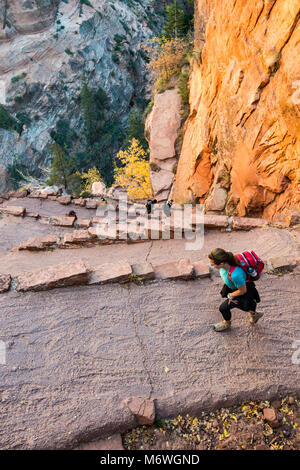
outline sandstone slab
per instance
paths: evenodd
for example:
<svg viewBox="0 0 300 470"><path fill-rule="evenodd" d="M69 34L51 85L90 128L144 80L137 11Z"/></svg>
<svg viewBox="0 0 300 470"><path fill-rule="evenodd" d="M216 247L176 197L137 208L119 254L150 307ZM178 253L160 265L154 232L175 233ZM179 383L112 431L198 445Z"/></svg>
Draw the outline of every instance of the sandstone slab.
<svg viewBox="0 0 300 470"><path fill-rule="evenodd" d="M128 282L132 273L132 269L129 263L118 264L114 263L106 263L93 269L91 273L90 272L89 285L99 284L116 283L114 282L123 283Z"/></svg>
<svg viewBox="0 0 300 470"><path fill-rule="evenodd" d="M71 196L61 196L57 198L57 200L60 204L65 205L69 205L71 202Z"/></svg>
<svg viewBox="0 0 300 470"><path fill-rule="evenodd" d="M50 217L49 221L51 225L65 227L73 227L75 221L75 217L63 216L53 216L51 217Z"/></svg>
<svg viewBox="0 0 300 470"><path fill-rule="evenodd" d="M268 223L268 221L265 221L267 220L256 218L255 218L233 217L232 222L232 226L233 230L243 230L248 231L255 228L266 226Z"/></svg>
<svg viewBox="0 0 300 470"><path fill-rule="evenodd" d="M211 275L210 269L208 265L203 261L193 262L194 269L194 273L196 277L201 278L210 277Z"/></svg>
<svg viewBox="0 0 300 470"><path fill-rule="evenodd" d="M50 235L52 234L41 237L43 238L33 237L29 238L28 240L20 244L18 248L19 251L25 250L32 251L36 251L43 250L56 244L57 242L57 236L55 235Z"/></svg>
<svg viewBox="0 0 300 470"><path fill-rule="evenodd" d="M27 210L23 207L19 206L8 206L6 207L2 207L0 210L0 212L10 215L19 216L24 216L26 211Z"/></svg>
<svg viewBox="0 0 300 470"><path fill-rule="evenodd" d="M81 207L85 207L86 202L85 199L79 198L78 199L74 199L74 204Z"/></svg>
<svg viewBox="0 0 300 470"><path fill-rule="evenodd" d="M297 264L296 261L292 260L289 258L281 256L282 257L276 257L270 258L267 262L268 268L272 270L291 270Z"/></svg>
<svg viewBox="0 0 300 470"><path fill-rule="evenodd" d="M88 242L90 239L89 235L87 230L81 229L79 230L74 230L73 234L72 235L72 243L74 243L79 244Z"/></svg>
<svg viewBox="0 0 300 470"><path fill-rule="evenodd" d="M11 197L14 198L19 199L17 198L22 198L26 197L29 193L29 191L27 190L23 190L19 191L16 191L11 193Z"/></svg>
<svg viewBox="0 0 300 470"><path fill-rule="evenodd" d="M71 244L72 242L73 233L71 232L69 232L65 234L63 239L63 243L66 244Z"/></svg>
<svg viewBox="0 0 300 470"><path fill-rule="evenodd" d="M155 275L157 279L165 280L170 279L179 279L188 280L194 278L194 269L192 264L191 264L189 259L182 259L175 262L166 263L161 265L154 266Z"/></svg>
<svg viewBox="0 0 300 470"><path fill-rule="evenodd" d="M36 291L40 291L69 286L86 284L88 281L88 271L83 261L77 261L79 262L68 264L64 264L52 266L32 272L25 273L16 277L17 286L16 290L20 292Z"/></svg>
<svg viewBox="0 0 300 470"><path fill-rule="evenodd" d="M205 214L204 217L204 227L207 229L219 229L226 228L229 226L228 217L224 215L211 215Z"/></svg>
<svg viewBox="0 0 300 470"><path fill-rule="evenodd" d="M97 201L93 200L86 200L86 205L84 206L88 209L96 209L97 207Z"/></svg>
<svg viewBox="0 0 300 470"><path fill-rule="evenodd" d="M78 228L88 228L90 227L92 222L91 219L77 219L76 224Z"/></svg>
<svg viewBox="0 0 300 470"><path fill-rule="evenodd" d="M146 263L139 263L132 265L132 271L137 277L142 279L145 280L154 280L155 278L155 274L152 266L150 263L144 262Z"/></svg>

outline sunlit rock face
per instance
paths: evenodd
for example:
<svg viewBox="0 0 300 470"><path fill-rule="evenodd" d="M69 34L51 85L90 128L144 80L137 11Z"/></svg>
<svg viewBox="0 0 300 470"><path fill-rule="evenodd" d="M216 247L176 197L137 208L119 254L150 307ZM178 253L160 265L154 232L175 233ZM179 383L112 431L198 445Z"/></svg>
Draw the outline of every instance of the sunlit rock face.
<svg viewBox="0 0 300 470"><path fill-rule="evenodd" d="M300 199L300 3L293 0L225 0L196 0L195 37L195 59L190 82L191 88L190 98L191 112L187 124L175 184L175 197L178 202L195 200L206 203L207 210L224 210L227 214L249 215L261 215L270 219L277 219L286 208L299 209Z"/></svg>
<svg viewBox="0 0 300 470"><path fill-rule="evenodd" d="M25 164L30 172L36 172L37 168L49 165L51 158L49 147L52 141L50 134L59 119L63 119L80 134L83 126L78 97L80 92L82 77L85 73L90 88L96 90L101 86L109 97L112 111L116 114L122 128L126 130L129 112L133 105L138 104L147 96L149 85L145 57L141 51L140 45L161 30L163 4L155 0L143 0L139 2L126 0L90 0L85 2L77 0L2 0L0 8L0 104L4 105L12 116L16 117L17 113L25 113L30 120L30 124L24 126L21 135L14 131L0 128L0 168L5 168L17 158ZM123 38L119 50L116 50L117 40ZM2 190L6 183L2 177ZM115 154L116 149L112 149L112 158Z"/></svg>
<svg viewBox="0 0 300 470"><path fill-rule="evenodd" d="M168 90L154 96L154 102L153 107L146 120L145 126L146 136L148 140L150 152L150 178L154 197L159 201L168 199L174 179L174 170L177 160L175 145L181 123L181 97L176 86L176 88Z"/></svg>

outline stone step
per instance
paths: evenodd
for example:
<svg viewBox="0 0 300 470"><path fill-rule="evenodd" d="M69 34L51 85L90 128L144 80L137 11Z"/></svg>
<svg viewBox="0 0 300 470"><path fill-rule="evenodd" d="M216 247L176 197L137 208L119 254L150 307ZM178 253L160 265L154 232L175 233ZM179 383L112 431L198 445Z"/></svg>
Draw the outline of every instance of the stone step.
<svg viewBox="0 0 300 470"><path fill-rule="evenodd" d="M27 210L23 207L19 206L8 206L6 207L2 207L0 208L0 212L1 212L8 215L21 216L23 217L25 215L26 211Z"/></svg>
<svg viewBox="0 0 300 470"><path fill-rule="evenodd" d="M189 259L181 259L181 260L174 262L165 263L161 265L154 266L155 277L160 280L175 279L179 279L188 280L194 278L194 268Z"/></svg>
<svg viewBox="0 0 300 470"><path fill-rule="evenodd" d="M35 291L50 290L58 287L62 287L87 284L89 273L83 261L81 260L75 263L51 266L29 273L23 273L15 278L16 286L16 290L19 292Z"/></svg>
<svg viewBox="0 0 300 470"><path fill-rule="evenodd" d="M65 227L74 227L75 217L63 216L52 216L49 218L49 222L51 225Z"/></svg>
<svg viewBox="0 0 300 470"><path fill-rule="evenodd" d="M121 283L125 283L129 281L132 273L132 269L129 263L118 264L114 263L108 263L101 265L91 271L88 283L90 285L112 283L116 282Z"/></svg>

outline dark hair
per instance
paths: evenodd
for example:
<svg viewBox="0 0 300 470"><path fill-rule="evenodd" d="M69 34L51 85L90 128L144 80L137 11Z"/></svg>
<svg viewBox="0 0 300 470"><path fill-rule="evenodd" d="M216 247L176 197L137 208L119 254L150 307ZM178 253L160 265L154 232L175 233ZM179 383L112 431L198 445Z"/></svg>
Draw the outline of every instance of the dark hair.
<svg viewBox="0 0 300 470"><path fill-rule="evenodd" d="M214 263L214 264L218 265L223 263L227 263L232 266L238 266L238 264L233 253L231 252L225 251L225 250L221 248L217 248L213 250L212 250L210 254L208 256Z"/></svg>

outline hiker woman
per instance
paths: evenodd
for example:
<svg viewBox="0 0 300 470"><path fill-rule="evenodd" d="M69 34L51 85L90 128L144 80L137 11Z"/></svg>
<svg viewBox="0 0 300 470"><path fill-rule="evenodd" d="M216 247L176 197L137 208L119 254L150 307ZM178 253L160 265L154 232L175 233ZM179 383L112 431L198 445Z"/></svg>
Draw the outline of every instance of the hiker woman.
<svg viewBox="0 0 300 470"><path fill-rule="evenodd" d="M225 283L220 293L223 298L228 298L220 305L219 309L224 319L223 321L214 325L214 330L220 332L230 328L231 324L231 311L234 307L249 312L249 319L251 324L255 324L263 315L263 313L256 312L256 304L260 302L260 298L254 283L253 281L249 280L247 274L240 264L236 256L232 253L219 248L213 250L208 256L211 264L214 268L219 269L221 277Z"/></svg>

